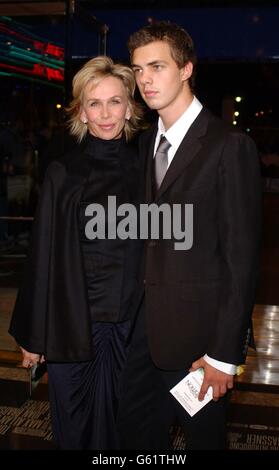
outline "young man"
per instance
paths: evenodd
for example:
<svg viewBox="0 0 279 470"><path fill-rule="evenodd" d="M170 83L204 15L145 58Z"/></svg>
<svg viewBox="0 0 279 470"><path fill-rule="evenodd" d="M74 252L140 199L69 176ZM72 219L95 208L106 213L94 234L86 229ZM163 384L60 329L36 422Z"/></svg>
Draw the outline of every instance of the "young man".
<svg viewBox="0 0 279 470"><path fill-rule="evenodd" d="M168 430L174 419L178 419L185 432L187 449L221 449L225 447L225 415L228 392L232 387L236 366L244 361L251 332L251 320L257 275L261 216L261 187L258 158L254 143L250 138L214 117L195 97L192 90L196 58L192 40L186 31L174 24L162 22L145 27L131 36L128 43L132 66L140 92L147 105L159 114L158 122L142 135L140 145L141 157L144 162L145 186L145 203L193 204L193 246L187 250L175 250L173 240L151 240L146 243L144 284L145 288L132 339L129 362L123 380L122 401L119 411L119 427L122 448L161 449L169 448ZM169 390L191 370L203 368L205 376L198 396L201 401L209 387L213 387L213 400L191 418L181 405L172 397ZM157 157L166 158L166 163L160 163ZM167 139L161 147L161 135Z"/></svg>

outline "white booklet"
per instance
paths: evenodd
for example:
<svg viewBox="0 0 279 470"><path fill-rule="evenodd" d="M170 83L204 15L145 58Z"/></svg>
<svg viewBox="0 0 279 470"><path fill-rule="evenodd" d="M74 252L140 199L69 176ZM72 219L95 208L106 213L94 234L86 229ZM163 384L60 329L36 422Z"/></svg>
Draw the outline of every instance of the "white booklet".
<svg viewBox="0 0 279 470"><path fill-rule="evenodd" d="M213 390L210 386L203 400L199 402L198 397L203 380L204 371L201 367L195 371L190 373L185 377L176 385L169 391L185 409L190 415L192 417L211 400L213 396Z"/></svg>

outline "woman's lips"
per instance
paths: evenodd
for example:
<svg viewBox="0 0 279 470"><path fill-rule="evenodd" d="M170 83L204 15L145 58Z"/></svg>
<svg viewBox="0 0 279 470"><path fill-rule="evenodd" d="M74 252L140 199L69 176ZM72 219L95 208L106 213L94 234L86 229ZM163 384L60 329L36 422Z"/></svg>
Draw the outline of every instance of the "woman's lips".
<svg viewBox="0 0 279 470"><path fill-rule="evenodd" d="M99 127L103 130L111 130L115 127L114 124L107 124L105 125L99 125Z"/></svg>

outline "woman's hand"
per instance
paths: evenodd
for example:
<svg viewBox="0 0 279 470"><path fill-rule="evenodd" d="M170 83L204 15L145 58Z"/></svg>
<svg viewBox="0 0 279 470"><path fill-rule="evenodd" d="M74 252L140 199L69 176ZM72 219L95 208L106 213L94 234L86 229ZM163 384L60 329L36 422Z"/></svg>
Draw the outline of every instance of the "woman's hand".
<svg viewBox="0 0 279 470"><path fill-rule="evenodd" d="M31 367L39 362L41 363L45 361L45 360L44 356L36 353L32 353L25 350L24 348L20 347L21 351L23 356L22 365L24 368L31 368Z"/></svg>

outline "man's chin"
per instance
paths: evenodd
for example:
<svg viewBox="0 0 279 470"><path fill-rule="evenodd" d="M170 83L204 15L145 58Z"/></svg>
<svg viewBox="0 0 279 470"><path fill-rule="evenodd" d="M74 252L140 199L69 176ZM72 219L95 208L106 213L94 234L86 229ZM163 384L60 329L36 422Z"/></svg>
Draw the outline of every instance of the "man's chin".
<svg viewBox="0 0 279 470"><path fill-rule="evenodd" d="M149 109L153 110L157 110L161 107L158 104L151 101L146 101L145 99L145 102Z"/></svg>

